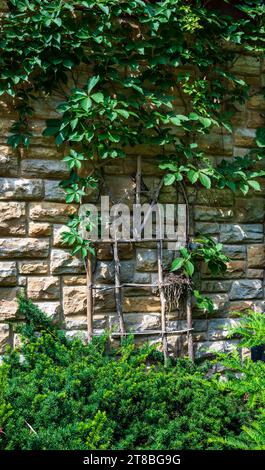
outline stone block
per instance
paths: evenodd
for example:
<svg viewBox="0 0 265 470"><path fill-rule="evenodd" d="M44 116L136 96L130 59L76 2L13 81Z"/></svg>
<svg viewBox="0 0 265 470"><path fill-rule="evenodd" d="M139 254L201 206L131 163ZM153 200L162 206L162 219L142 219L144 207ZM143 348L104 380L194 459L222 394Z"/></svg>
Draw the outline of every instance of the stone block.
<svg viewBox="0 0 265 470"><path fill-rule="evenodd" d="M82 316L86 315L87 295L87 286L68 286L63 288L63 310L65 316L76 315Z"/></svg>
<svg viewBox="0 0 265 470"><path fill-rule="evenodd" d="M195 357L199 359L200 358L204 358L214 356L217 354L222 353L229 353L236 350L238 346L238 341L235 340L231 341L222 340L224 341L213 341L199 342L195 344Z"/></svg>
<svg viewBox="0 0 265 470"><path fill-rule="evenodd" d="M236 128L234 136L235 140L235 144L236 146L248 148L255 147L256 129L252 129L244 127L245 128Z"/></svg>
<svg viewBox="0 0 265 470"><path fill-rule="evenodd" d="M263 244L259 244L255 245L251 245L247 247L248 265L249 268L265 268L265 245Z"/></svg>
<svg viewBox="0 0 265 470"><path fill-rule="evenodd" d="M0 0L0 10L3 11L7 11L8 9L7 0Z"/></svg>
<svg viewBox="0 0 265 470"><path fill-rule="evenodd" d="M30 222L29 225L29 236L32 237L45 237L51 235L51 226L49 223L45 223L39 222L41 223L35 222Z"/></svg>
<svg viewBox="0 0 265 470"><path fill-rule="evenodd" d="M260 58L256 56L256 57L250 55L248 56L243 55L239 55L237 59L233 64L231 71L240 74L245 75L259 75L260 71Z"/></svg>
<svg viewBox="0 0 265 470"><path fill-rule="evenodd" d="M237 318L238 316L238 312L242 312L241 313L245 312L250 309L255 305L256 301L236 300L230 302L229 317L231 318L236 316Z"/></svg>
<svg viewBox="0 0 265 470"><path fill-rule="evenodd" d="M81 273L85 272L84 262L79 258L73 256L67 251L59 249L52 249L51 252L50 269L52 274L72 274Z"/></svg>
<svg viewBox="0 0 265 470"><path fill-rule="evenodd" d="M214 309L213 314L219 314L225 312L229 310L229 298L227 294L225 293L218 293L213 294L209 294L208 297L212 300Z"/></svg>
<svg viewBox="0 0 265 470"><path fill-rule="evenodd" d="M96 270L94 274L94 283L97 284L108 284L113 283L115 274L114 271L114 263L112 262L99 261L96 266Z"/></svg>
<svg viewBox="0 0 265 470"><path fill-rule="evenodd" d="M104 312L111 312L115 311L116 307L115 297L114 290L112 289L110 290L104 290L106 291L99 290L95 290L93 291L94 299L94 311L99 313Z"/></svg>
<svg viewBox="0 0 265 470"><path fill-rule="evenodd" d="M122 200L124 204L132 205L134 202L134 198L133 193L135 188L135 184L132 178L128 176L114 175L116 176L107 176L106 179L107 186L111 188L111 192L113 200L118 202L118 201Z"/></svg>
<svg viewBox="0 0 265 470"><path fill-rule="evenodd" d="M16 288L7 288L1 287L0 290L0 321L11 320L12 320L16 317L17 309L18 311L18 306L17 299L16 298L18 293L18 289Z"/></svg>
<svg viewBox="0 0 265 470"><path fill-rule="evenodd" d="M153 271L157 271L157 250L155 249L140 249L140 248L136 250L136 270L139 271L147 271L151 272ZM164 250L163 255L163 264L165 268L169 268L172 262L173 258L173 253L169 251Z"/></svg>
<svg viewBox="0 0 265 470"><path fill-rule="evenodd" d="M63 243L63 241L62 234L69 231L69 227L67 225L59 224L54 224L53 229L53 246L56 247L60 248L64 246Z"/></svg>
<svg viewBox="0 0 265 470"><path fill-rule="evenodd" d="M196 222L195 225L195 230L196 234L206 235L210 235L211 236L217 234L219 234L220 230L219 225L218 223L204 223Z"/></svg>
<svg viewBox="0 0 265 470"><path fill-rule="evenodd" d="M257 299L262 298L263 294L262 282L259 280L251 280L243 279L245 280L235 281L233 282L230 294L229 296L230 300L239 300L252 299L256 298Z"/></svg>
<svg viewBox="0 0 265 470"><path fill-rule="evenodd" d="M27 283L27 277L25 276L19 276L17 280L17 285L20 287L24 287L22 288L26 287Z"/></svg>
<svg viewBox="0 0 265 470"><path fill-rule="evenodd" d="M11 149L7 146L0 145L0 176L9 177L13 177L18 176L19 167L18 163L18 159L16 155L13 154Z"/></svg>
<svg viewBox="0 0 265 470"><path fill-rule="evenodd" d="M244 260L246 257L246 246L236 245L224 245L223 247L223 251L230 259L237 260Z"/></svg>
<svg viewBox="0 0 265 470"><path fill-rule="evenodd" d="M220 228L220 241L223 243L238 243L259 242L263 241L263 224L223 224Z"/></svg>
<svg viewBox="0 0 265 470"><path fill-rule="evenodd" d="M222 222L223 221L230 220L233 216L233 211L232 209L222 208L216 208L205 206L195 206L194 209L194 219L197 221L206 221L204 222L218 221Z"/></svg>
<svg viewBox="0 0 265 470"><path fill-rule="evenodd" d="M233 143L233 139L231 135L227 135L215 134L211 134L203 135L198 139L198 143L201 149L205 151L207 153L211 155L217 154L222 155L232 155Z"/></svg>
<svg viewBox="0 0 265 470"><path fill-rule="evenodd" d="M226 318L224 319L211 319L209 320L208 331L208 340L212 341L217 340L228 338L231 333L231 330L236 327L240 324L240 320Z"/></svg>
<svg viewBox="0 0 265 470"><path fill-rule="evenodd" d="M17 202L0 202L0 236L7 235L24 235L26 230L25 225L26 221L25 214L26 214L25 209L25 203Z"/></svg>
<svg viewBox="0 0 265 470"><path fill-rule="evenodd" d="M61 307L60 302L54 302L51 301L47 302L34 302L35 305L51 319L55 322L59 320L61 312Z"/></svg>
<svg viewBox="0 0 265 470"><path fill-rule="evenodd" d="M46 277L28 277L28 284L27 289L28 297L33 300L54 300L59 299L60 293L59 277L48 276Z"/></svg>
<svg viewBox="0 0 265 470"><path fill-rule="evenodd" d="M263 222L265 213L265 207L264 198L236 198L235 210L236 212L236 219L238 222L249 223Z"/></svg>
<svg viewBox="0 0 265 470"><path fill-rule="evenodd" d="M124 316L125 323L127 331L133 331L142 332L148 330L152 330L161 329L161 318L160 313L149 313L141 312L139 313L126 313ZM109 315L109 327L115 331L117 331L118 327L118 320L117 315Z"/></svg>
<svg viewBox="0 0 265 470"><path fill-rule="evenodd" d="M265 111L265 103L264 96L261 94L255 94L248 99L247 106L249 109L253 109L261 111Z"/></svg>
<svg viewBox="0 0 265 470"><path fill-rule="evenodd" d="M138 296L134 296L136 297L124 297L123 302L123 310L126 314L126 312L130 313L141 312L160 312L161 306L160 302L160 298L155 296L142 296L144 297Z"/></svg>
<svg viewBox="0 0 265 470"><path fill-rule="evenodd" d="M24 201L29 200L37 200L43 198L43 182L40 180L16 179L17 178L0 178L0 199L11 200L20 200Z"/></svg>
<svg viewBox="0 0 265 470"><path fill-rule="evenodd" d="M121 282L123 283L134 282L133 280L135 277L135 261L133 260L122 260L120 263L121 271L120 269L121 275ZM114 282L114 276L112 279L112 282Z"/></svg>
<svg viewBox="0 0 265 470"><path fill-rule="evenodd" d="M264 269L247 269L246 273L246 277L250 279L263 279L264 275Z"/></svg>
<svg viewBox="0 0 265 470"><path fill-rule="evenodd" d="M63 223L67 222L69 215L73 215L77 210L75 206L61 203L44 202L42 203L30 203L29 212L29 216L31 220L35 220L39 221L59 223Z"/></svg>
<svg viewBox="0 0 265 470"><path fill-rule="evenodd" d="M110 244L98 244L97 247L97 259L100 260L108 261L109 260L113 260L113 253L112 248ZM119 244L118 251L119 249L119 256L120 260L128 260L133 258L134 254L134 249L132 245L133 244L121 243L123 244Z"/></svg>
<svg viewBox="0 0 265 470"><path fill-rule="evenodd" d="M2 354L4 353L7 346L10 345L10 326L7 324L0 324L0 354Z"/></svg>
<svg viewBox="0 0 265 470"><path fill-rule="evenodd" d="M232 282L228 280L210 280L208 281L202 281L201 284L201 288L202 292L211 293L220 293L227 292L231 289Z"/></svg>
<svg viewBox="0 0 265 470"><path fill-rule="evenodd" d="M68 275L63 277L63 281L65 285L71 285L69 286L76 285L87 285L87 281L85 273L84 275Z"/></svg>
<svg viewBox="0 0 265 470"><path fill-rule="evenodd" d="M59 186L60 181L49 180L45 180L44 182L45 188L45 200L48 201L64 202L65 200L66 194L64 190L64 189Z"/></svg>
<svg viewBox="0 0 265 470"><path fill-rule="evenodd" d="M16 278L17 272L16 263L12 261L11 262L7 261L3 261L5 262L0 262L0 286L12 286L16 285Z"/></svg>
<svg viewBox="0 0 265 470"><path fill-rule="evenodd" d="M227 270L223 273L222 273L215 275L215 278L222 279L240 278L244 276L245 275L246 263L245 261L237 260L232 260L227 263ZM202 266L202 270L201 270L203 277L212 277L212 276L208 268L204 263Z"/></svg>
<svg viewBox="0 0 265 470"><path fill-rule="evenodd" d="M62 161L50 160L26 159L21 161L21 173L23 177L38 178L64 179L69 176L69 171L66 162Z"/></svg>
<svg viewBox="0 0 265 470"><path fill-rule="evenodd" d="M228 190L211 189L209 190L202 188L201 187L197 193L196 202L195 200L196 204L206 206L216 206L220 207L231 206L233 205L233 195L232 191Z"/></svg>
<svg viewBox="0 0 265 470"><path fill-rule="evenodd" d="M49 251L49 241L41 239L33 238L10 238L6 239L1 237L0 242L0 258L47 258Z"/></svg>
<svg viewBox="0 0 265 470"><path fill-rule="evenodd" d="M31 260L33 261L23 261L19 262L19 273L22 274L26 275L31 274L47 274L48 272L48 263L43 261L35 261Z"/></svg>

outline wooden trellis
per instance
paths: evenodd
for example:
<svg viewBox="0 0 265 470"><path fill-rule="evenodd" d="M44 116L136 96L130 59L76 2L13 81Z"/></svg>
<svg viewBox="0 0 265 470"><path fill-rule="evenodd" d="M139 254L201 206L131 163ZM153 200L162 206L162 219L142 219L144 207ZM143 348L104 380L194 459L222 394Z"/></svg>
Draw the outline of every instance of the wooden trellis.
<svg viewBox="0 0 265 470"><path fill-rule="evenodd" d="M93 338L93 321L94 301L93 290L104 292L105 291L113 290L115 294L116 309L119 325L119 331L110 333L112 337L122 337L131 334L135 336L142 335L142 336L155 335L161 336L164 357L166 362L168 355L168 343L167 339L168 335L181 335L186 334L187 338L189 360L194 361L194 350L193 346L191 296L188 290L185 302L187 325L186 329L168 330L166 317L167 309L164 287L163 252L163 241L177 242L177 239L159 238L146 238L140 239L136 237L128 239L109 239L96 241L95 243L111 244L112 248L114 265L115 280L113 285L106 286L94 285L93 278L91 256L87 260L87 287L88 291L87 298L87 324L88 342ZM123 314L122 303L122 289L126 287L143 287L152 289L157 288L159 293L161 309L161 330L126 331L126 327ZM142 242L153 242L156 241L157 247L157 262L158 282L146 284L134 283L121 283L120 263L118 247L120 243L128 243L132 244ZM135 197L136 204L140 204L141 186L141 157L138 157L137 162ZM156 204L163 182L161 182L156 191L151 204L149 212L147 212L141 225L141 230L143 229L153 207ZM187 211L189 206L186 206Z"/></svg>

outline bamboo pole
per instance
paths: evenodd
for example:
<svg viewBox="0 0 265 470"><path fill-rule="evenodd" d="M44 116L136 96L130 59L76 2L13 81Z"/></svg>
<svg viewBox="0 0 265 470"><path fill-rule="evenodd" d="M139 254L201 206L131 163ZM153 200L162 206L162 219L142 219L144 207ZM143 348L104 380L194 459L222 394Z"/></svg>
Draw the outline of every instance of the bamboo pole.
<svg viewBox="0 0 265 470"><path fill-rule="evenodd" d="M188 329L187 334L188 350L188 354L190 361L194 362L194 348L193 344L192 325L192 317L191 298L191 293L189 292L188 291L186 303L187 305L187 327Z"/></svg>
<svg viewBox="0 0 265 470"><path fill-rule="evenodd" d="M118 243L116 239L115 242L113 246L113 253L115 269L115 292L116 308L119 322L120 330L121 334L124 335L126 330L125 328L125 324L122 311L122 300L121 293L120 272L120 263L118 251Z"/></svg>
<svg viewBox="0 0 265 470"><path fill-rule="evenodd" d="M93 333L93 293L92 288L93 290L92 279L92 259L91 254L88 254L86 266L87 280L87 339L89 343L92 339Z"/></svg>
<svg viewBox="0 0 265 470"><path fill-rule="evenodd" d="M129 331L122 334L123 333L118 332L114 332L110 333L110 336L115 337L132 335L135 336L145 336L152 335L152 336L156 335L160 335L162 334L162 330L147 330L143 331ZM182 330L168 330L165 332L163 332L167 335L187 334L188 329L184 329ZM100 335L102 334L100 333L95 333L95 336Z"/></svg>
<svg viewBox="0 0 265 470"><path fill-rule="evenodd" d="M138 156L137 159L137 163L136 180L136 204L140 204L140 200L141 200L140 196L141 192L141 156Z"/></svg>
<svg viewBox="0 0 265 470"><path fill-rule="evenodd" d="M157 247L158 269L158 283L160 295L161 309L161 319L162 339L163 351L164 355L164 359L165 363L166 363L168 356L168 347L166 333L166 300L164 291L163 280L163 244L161 240L160 239L157 243Z"/></svg>
<svg viewBox="0 0 265 470"><path fill-rule="evenodd" d="M156 237L151 237L153 238L141 238L143 239L138 238L124 239L122 238L118 240L120 244L121 243L128 243L126 244L134 243L151 242L155 242L161 240L161 241L172 242L176 242L180 240L177 238ZM115 243L115 239L113 238L108 238L110 239L105 239L93 240L93 244L97 244L106 243L114 244Z"/></svg>

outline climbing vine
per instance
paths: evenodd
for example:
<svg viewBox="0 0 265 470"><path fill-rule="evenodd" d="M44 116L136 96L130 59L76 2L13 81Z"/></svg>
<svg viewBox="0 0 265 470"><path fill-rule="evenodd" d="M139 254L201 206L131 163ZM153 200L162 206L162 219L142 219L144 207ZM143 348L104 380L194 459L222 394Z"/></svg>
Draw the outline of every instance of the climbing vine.
<svg viewBox="0 0 265 470"><path fill-rule="evenodd" d="M260 191L260 182L265 173L259 162L265 155L265 129L258 129L255 148L246 155L215 165L202 149L201 139L215 129L222 135L234 131L231 122L236 103L242 104L248 98L249 89L244 80L232 71L241 52L248 51L262 58L265 47L265 8L263 0L230 2L224 0L219 4L236 4L228 15L213 9L211 1L195 0L97 0L9 0L9 12L1 19L0 60L0 95L8 95L13 99L18 118L10 130L9 144L19 150L30 145L32 135L30 123L35 103L56 92L61 93L61 102L57 108L58 118L48 120L43 135L54 139L69 169L69 178L61 183L66 193L66 202L80 204L89 191L96 188L105 163L118 158L125 158L128 146L151 146L158 165L164 172L164 185L180 184L184 190L187 185L200 185L208 189L212 187L227 188L235 192L240 191L245 195L250 189ZM188 247L182 250L181 257L174 261L172 270L184 269L187 276L192 276L196 259L203 259L213 272L225 270L227 259L221 253L221 246L201 238L198 246L192 253ZM84 257L94 248L90 242L81 238L79 231L80 218L74 215L69 223L69 231L65 235L65 242Z"/></svg>

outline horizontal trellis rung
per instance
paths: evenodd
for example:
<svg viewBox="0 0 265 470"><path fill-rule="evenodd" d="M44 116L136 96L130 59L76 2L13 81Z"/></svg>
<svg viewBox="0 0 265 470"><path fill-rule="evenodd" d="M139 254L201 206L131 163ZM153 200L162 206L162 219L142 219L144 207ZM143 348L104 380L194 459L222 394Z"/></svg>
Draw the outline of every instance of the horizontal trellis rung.
<svg viewBox="0 0 265 470"><path fill-rule="evenodd" d="M184 334L193 330L195 329L191 328L186 328L188 329L176 330L168 330L164 331L160 330L156 330L136 331L131 331L123 333L119 332L116 332L110 333L110 336L122 336L135 335L133 336L142 335L144 336L149 335L167 335L174 334L172 335L179 334ZM95 336L100 336L101 334L102 333L95 334L97 333L92 334Z"/></svg>
<svg viewBox="0 0 265 470"><path fill-rule="evenodd" d="M119 243L134 243L153 242L163 241L166 242L179 242L182 240L175 238L166 238L162 237L164 238L139 238L123 239L123 238L115 240L116 239L104 239L92 240L92 243L96 244L97 243L101 244L102 243L107 243L114 244L118 242Z"/></svg>
<svg viewBox="0 0 265 470"><path fill-rule="evenodd" d="M119 285L119 288L130 287L138 287L136 288L145 287L154 288L159 286L156 284L144 284L124 283ZM116 288L116 286L114 285L109 286L91 285L90 288L96 290L104 291L105 290L111 290Z"/></svg>

